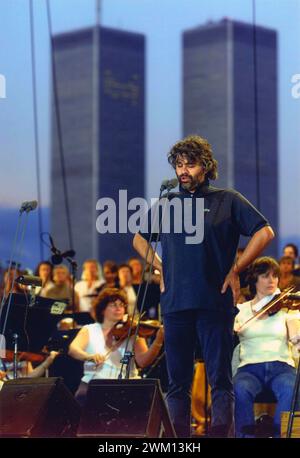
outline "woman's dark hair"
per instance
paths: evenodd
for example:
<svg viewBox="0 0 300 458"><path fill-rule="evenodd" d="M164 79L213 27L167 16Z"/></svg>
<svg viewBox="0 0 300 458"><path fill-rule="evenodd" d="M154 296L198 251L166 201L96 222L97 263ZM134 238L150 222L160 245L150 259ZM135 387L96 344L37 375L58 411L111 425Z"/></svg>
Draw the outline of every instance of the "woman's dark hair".
<svg viewBox="0 0 300 458"><path fill-rule="evenodd" d="M284 248L284 249L290 247L293 249L295 257L298 258L299 253L298 252L298 248L295 244L291 243L289 243L285 245Z"/></svg>
<svg viewBox="0 0 300 458"><path fill-rule="evenodd" d="M52 266L51 262L47 261L41 261L37 266L35 270L35 275L38 276L39 276L39 270L42 265L48 265L50 268L50 273L49 280L53 281L53 264Z"/></svg>
<svg viewBox="0 0 300 458"><path fill-rule="evenodd" d="M118 271L118 267L117 263L113 262L115 261L108 260L103 263L103 269L106 268L108 268L110 272L115 273L119 272Z"/></svg>
<svg viewBox="0 0 300 458"><path fill-rule="evenodd" d="M253 297L256 293L256 285L258 278L258 276L272 271L276 277L280 278L280 268L278 262L274 258L270 257L260 257L255 260L251 265L248 270L248 272L246 280L249 286L250 292Z"/></svg>
<svg viewBox="0 0 300 458"><path fill-rule="evenodd" d="M102 323L103 321L103 315L106 308L109 303L114 301L118 299L124 303L126 313L128 303L127 296L125 292L117 288L105 288L100 293L94 301L92 305L93 305L93 313L95 318L97 322Z"/></svg>
<svg viewBox="0 0 300 458"><path fill-rule="evenodd" d="M133 275L133 270L131 266L129 264L123 263L122 265L121 263L118 267L118 271L123 268L125 268L129 269L132 275Z"/></svg>
<svg viewBox="0 0 300 458"><path fill-rule="evenodd" d="M175 170L178 158L182 156L184 158L193 163L200 163L205 170L205 177L208 179L215 180L218 176L217 168L218 164L217 160L213 158L213 154L211 146L207 140L199 136L195 135L191 135L186 137L182 140L176 143L171 149L168 154L168 161L172 166Z"/></svg>

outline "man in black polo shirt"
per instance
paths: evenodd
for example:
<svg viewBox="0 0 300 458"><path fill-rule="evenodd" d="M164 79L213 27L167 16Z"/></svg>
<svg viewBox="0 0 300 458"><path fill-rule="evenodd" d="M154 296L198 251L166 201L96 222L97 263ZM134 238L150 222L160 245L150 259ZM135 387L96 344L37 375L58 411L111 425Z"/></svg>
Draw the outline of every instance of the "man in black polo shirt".
<svg viewBox="0 0 300 458"><path fill-rule="evenodd" d="M198 337L202 350L212 394L212 417L211 436L227 436L233 428L233 396L231 366L233 343L233 324L235 313L235 306L239 293L239 274L259 255L274 236L273 231L266 220L249 201L236 191L221 189L210 186L209 181L217 178L217 162L213 157L210 144L203 138L196 136L190 136L175 144L168 155L169 162L174 168L180 184L178 193L172 193L167 197L170 205L176 200L182 204L183 231L179 232L174 218L170 218L169 230L162 229L159 238L162 249L162 263L149 246L147 262L154 256L154 267L161 271L161 307L164 319L166 353L170 385L167 397L171 417L179 437L190 437L190 392L193 374L195 345ZM144 259L147 254L148 244L151 234L159 232L151 220L151 211L149 211L146 227L136 234L133 241L134 247ZM198 243L191 242L191 235L187 230L186 220L192 215L190 223L199 223L199 211L202 207L202 223L204 227L204 236L202 241ZM252 238L236 264L235 258L239 240L241 234ZM165 221L160 211L160 221ZM201 201L205 207L197 204Z"/></svg>

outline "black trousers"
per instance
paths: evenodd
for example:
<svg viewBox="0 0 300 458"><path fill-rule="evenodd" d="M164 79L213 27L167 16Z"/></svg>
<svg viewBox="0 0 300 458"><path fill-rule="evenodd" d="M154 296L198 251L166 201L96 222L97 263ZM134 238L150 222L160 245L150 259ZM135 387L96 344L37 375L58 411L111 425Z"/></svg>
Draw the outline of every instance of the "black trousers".
<svg viewBox="0 0 300 458"><path fill-rule="evenodd" d="M233 335L234 309L224 312L193 309L166 314L164 315L165 345L167 364L170 384L167 396L167 402L175 429L179 437L190 437L191 411L191 389L194 367L194 356L198 337L201 346L209 383L211 387L212 405L212 421L211 436L220 437L228 436L233 427L234 397L233 391L231 363L233 350Z"/></svg>

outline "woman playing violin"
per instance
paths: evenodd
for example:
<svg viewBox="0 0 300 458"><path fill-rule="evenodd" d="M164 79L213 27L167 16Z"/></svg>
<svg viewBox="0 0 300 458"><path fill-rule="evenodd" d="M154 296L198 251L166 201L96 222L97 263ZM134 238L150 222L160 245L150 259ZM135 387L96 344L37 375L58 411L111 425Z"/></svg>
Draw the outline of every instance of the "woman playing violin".
<svg viewBox="0 0 300 458"><path fill-rule="evenodd" d="M114 332L116 324L124 319L127 309L127 298L124 292L115 288L106 288L99 295L93 304L96 323L84 326L70 345L69 354L76 359L84 361L84 375L76 395L77 400L82 404L84 403L89 382L93 379L117 379L121 368L120 361L124 354L126 344L127 332L124 332L122 337L115 337ZM138 337L134 345L134 351L135 361L131 361L130 374L130 378L138 378L138 372L135 362L139 367L143 368L151 364L158 355L163 344L163 340L164 336L162 327L160 327L153 342L149 348L144 338ZM134 338L133 335L130 339L128 350L131 352ZM123 369L123 377L125 374L125 366Z"/></svg>
<svg viewBox="0 0 300 458"><path fill-rule="evenodd" d="M274 394L277 400L277 404L274 419L274 431L276 437L280 435L280 416L282 411L290 411L291 402L296 375L295 365L291 351L292 343L300 351L300 313L296 311L287 312L283 309L272 315L264 314L259 318L251 322L250 326L240 327L258 312L260 308L273 298L275 294L280 293L278 286L280 271L278 263L271 257L262 257L255 260L249 270L248 279L249 286L253 299L238 305L239 312L236 317L235 324L235 329L238 333L240 343L239 348L239 363L237 372L233 379L235 396L235 424L237 437L248 437L252 434L247 434L254 426L254 401L256 396L265 389L270 389Z"/></svg>

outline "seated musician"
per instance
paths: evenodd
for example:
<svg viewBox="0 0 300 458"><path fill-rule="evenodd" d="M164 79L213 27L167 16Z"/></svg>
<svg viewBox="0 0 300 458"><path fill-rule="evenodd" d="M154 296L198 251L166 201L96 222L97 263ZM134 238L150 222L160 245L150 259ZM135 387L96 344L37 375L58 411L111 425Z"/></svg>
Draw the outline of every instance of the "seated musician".
<svg viewBox="0 0 300 458"><path fill-rule="evenodd" d="M101 287L105 282L102 276L102 272L101 267L97 260L93 259L87 259L83 264L82 279L75 284L75 290L78 295L79 299L79 312L89 312L92 308L92 302L93 298L97 296L97 289Z"/></svg>
<svg viewBox="0 0 300 458"><path fill-rule="evenodd" d="M84 326L70 345L69 354L76 359L84 361L84 375L76 394L77 401L83 406L85 400L88 384L93 379L117 379L121 368L120 361L124 354L126 344L127 330L119 340L112 334L115 324L123 320L127 310L127 297L124 291L114 288L106 288L99 295L93 304L96 323ZM130 378L138 378L138 371L135 363L142 368L151 364L158 355L163 344L164 333L162 326L158 331L154 340L149 349L144 338L138 337L134 346L134 352L135 360L131 361L130 374ZM133 335L130 339L128 350L132 350L133 340ZM125 367L123 367L123 378L125 375Z"/></svg>
<svg viewBox="0 0 300 458"><path fill-rule="evenodd" d="M53 363L55 359L59 352L51 351L49 355L42 363L35 367L34 368L31 361L25 359L18 362L17 365L17 372L18 378L25 377L31 378L35 378L42 377L48 369ZM11 356L8 361L4 359L3 361L1 358L1 362L0 379L3 381L13 379L13 364L12 360L13 356L13 352L11 350L8 355ZM23 355L26 359L26 353L23 353Z"/></svg>
<svg viewBox="0 0 300 458"><path fill-rule="evenodd" d="M287 311L281 308L278 312L270 316L267 312L240 330L238 328L242 325L272 299L275 294L280 293L278 286L280 272L278 263L271 257L262 257L255 260L249 270L248 279L249 286L253 299L238 305L239 312L236 317L235 326L240 341L239 350L239 363L237 372L233 379L235 396L235 424L237 437L251 437L254 433L254 401L256 396L266 388L273 392L277 400L277 404L274 419L274 431L276 437L280 435L280 420L281 412L290 410L296 375L295 364L292 357L291 344L295 345L296 349L300 351L300 315L298 311Z"/></svg>
<svg viewBox="0 0 300 458"><path fill-rule="evenodd" d="M53 277L54 285L45 292L44 297L58 300L67 301L68 305L65 312L79 312L79 299L78 295L75 290L74 299L74 305L73 302L73 298L72 281L70 273L67 266L63 264L61 264L54 267L53 272Z"/></svg>

